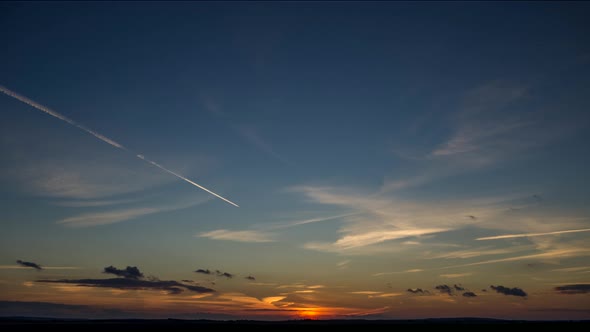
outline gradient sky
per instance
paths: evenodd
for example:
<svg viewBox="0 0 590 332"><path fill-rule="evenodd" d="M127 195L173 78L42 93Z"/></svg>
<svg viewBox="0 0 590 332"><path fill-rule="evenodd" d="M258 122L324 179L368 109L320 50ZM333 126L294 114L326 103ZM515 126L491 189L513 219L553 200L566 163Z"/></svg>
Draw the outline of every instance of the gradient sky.
<svg viewBox="0 0 590 332"><path fill-rule="evenodd" d="M5 3L0 4L0 84L130 149L124 151L4 93L0 94L0 315L79 317L159 317L231 319L479 317L538 319L590 318L590 111L590 3L387 3L381 2L227 3ZM137 153L239 204L237 208L135 157Z"/></svg>

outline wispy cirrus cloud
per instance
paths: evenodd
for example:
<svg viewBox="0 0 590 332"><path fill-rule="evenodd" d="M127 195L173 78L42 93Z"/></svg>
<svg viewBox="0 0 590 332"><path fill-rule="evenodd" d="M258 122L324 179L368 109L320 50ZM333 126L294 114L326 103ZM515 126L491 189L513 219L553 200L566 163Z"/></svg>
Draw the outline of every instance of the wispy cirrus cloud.
<svg viewBox="0 0 590 332"><path fill-rule="evenodd" d="M332 243L312 242L304 244L304 248L322 251L329 251L338 252L381 243L387 241L432 234L448 231L450 229L438 228L427 228L423 229L386 230L376 231L359 234L347 235Z"/></svg>
<svg viewBox="0 0 590 332"><path fill-rule="evenodd" d="M148 188L164 184L172 181L159 174L155 176L150 171L143 167L133 170L126 165L104 161L69 160L66 162L54 160L45 160L23 168L18 175L29 191L37 195L64 200L65 205L69 202L91 204L95 201L102 203L109 201L102 198L109 197L115 197L121 195L140 192ZM56 201L58 205L62 201Z"/></svg>
<svg viewBox="0 0 590 332"><path fill-rule="evenodd" d="M311 242L304 244L304 248L322 251L343 253L364 247L373 246L387 241L426 236L450 231L462 227L482 222L492 215L496 214L503 209L489 203L473 202L452 202L436 203L402 200L395 196L357 192L351 189L345 189L334 187L299 186L290 189L291 191L300 193L316 204L339 206L353 211L340 217L342 226L339 231L340 235L339 239L331 243L321 242ZM477 215L482 216L476 220L464 217L468 215Z"/></svg>
<svg viewBox="0 0 590 332"><path fill-rule="evenodd" d="M486 240L509 239L515 238L532 237L555 235L574 233L587 232L590 232L590 227L585 229L566 230L549 232L539 233L512 234L501 235L495 236L475 238L479 241Z"/></svg>
<svg viewBox="0 0 590 332"><path fill-rule="evenodd" d="M350 216L355 214L339 214L339 215L311 218L298 220L270 223L256 225L257 227L265 229L281 229L295 227L297 226L326 221L335 220L343 218Z"/></svg>
<svg viewBox="0 0 590 332"><path fill-rule="evenodd" d="M469 272L468 273L464 273L448 274L443 274L439 275L440 277L445 278L460 278L470 276L474 273Z"/></svg>
<svg viewBox="0 0 590 332"><path fill-rule="evenodd" d="M259 243L272 242L276 241L273 237L273 235L266 232L260 231L248 230L234 231L223 229L216 230L198 233L196 236L216 240L221 240L241 242Z"/></svg>
<svg viewBox="0 0 590 332"><path fill-rule="evenodd" d="M77 228L98 226L116 223L158 213L183 209L198 205L208 201L212 198L200 196L200 197L181 203L174 203L170 205L161 205L157 207L130 207L123 209L86 213L67 218L57 221L57 223L65 226Z"/></svg>
<svg viewBox="0 0 590 332"><path fill-rule="evenodd" d="M220 103L218 99L214 98L209 94L201 93L200 99L203 106L206 111L218 118L223 119L227 122L227 125L231 128L248 143L257 149L269 155L283 163L288 164L288 161L283 156L276 152L271 143L266 139L262 135L259 128L249 124L239 124L239 122L232 119L232 114L223 110L222 103Z"/></svg>
<svg viewBox="0 0 590 332"><path fill-rule="evenodd" d="M56 223L71 227L88 227L111 224L128 220L160 212L160 209L154 208L137 208L133 209L129 209L113 211L89 213L63 219Z"/></svg>
<svg viewBox="0 0 590 332"><path fill-rule="evenodd" d="M292 192L301 193L312 203L343 208L350 212L340 218L338 233L339 238L332 242L313 241L305 243L302 247L313 250L346 254L370 253L374 254L377 247L385 242L403 239L416 242L415 238L423 238L445 234L467 227L486 229L499 229L534 233L554 231L556 227L573 227L583 225L584 219L573 217L537 213L533 210L540 203L530 194L515 194L441 201L435 202L403 199L395 193L383 194L381 190L373 194L364 190L358 190L336 187L307 185L290 188ZM441 252L432 258L471 258L479 256L508 254L529 248L514 247L510 248L487 248L483 247L451 252ZM534 246L544 251L539 241L534 241Z"/></svg>
<svg viewBox="0 0 590 332"><path fill-rule="evenodd" d="M258 130L252 126L241 125L239 126L235 126L237 132L251 144L251 145L273 157L283 163L287 164L288 162L281 155L276 152L268 141L264 139Z"/></svg>
<svg viewBox="0 0 590 332"><path fill-rule="evenodd" d="M467 172L485 169L495 165L509 162L518 159L526 158L530 151L559 140L581 126L568 120L551 119L542 111L533 111L526 107L531 98L531 86L505 80L494 80L468 90L456 102L456 110L442 122L448 124L448 136L427 147L397 147L398 156L414 163L414 173L400 179L388 179L383 186L383 192L395 191L423 185L433 181ZM424 126L433 121L420 121L416 123L424 130L432 129Z"/></svg>
<svg viewBox="0 0 590 332"><path fill-rule="evenodd" d="M581 267L574 267L566 268L554 269L551 271L560 272L576 272L590 270L590 266L583 266Z"/></svg>
<svg viewBox="0 0 590 332"><path fill-rule="evenodd" d="M533 259L547 259L547 260L563 258L579 257L590 256L590 248L564 248L562 249L551 249L544 252L527 255L518 256L496 259L477 262L458 265L450 266L444 268L452 268L472 266L491 264L524 260Z"/></svg>
<svg viewBox="0 0 590 332"><path fill-rule="evenodd" d="M529 245L526 246L520 246L505 248L501 248L489 249L489 247L480 248L463 250L458 251L454 251L428 255L427 258L432 259L466 259L478 257L483 256L498 255L511 254L516 252L530 250L534 248Z"/></svg>
<svg viewBox="0 0 590 332"><path fill-rule="evenodd" d="M365 295L369 298L381 298L394 297L403 295L403 293L399 293L376 291L352 291L354 292L349 292L349 294L358 295Z"/></svg>
<svg viewBox="0 0 590 332"><path fill-rule="evenodd" d="M122 205L137 202L137 199L129 199L107 200L94 200L96 199L84 200L81 199L77 200L61 200L54 203L55 205L67 207L79 207L83 208L92 207L97 207L118 205Z"/></svg>
<svg viewBox="0 0 590 332"><path fill-rule="evenodd" d="M506 135L517 134L531 124L524 122L519 122L512 119L508 119L503 121L494 123L485 123L463 125L451 139L432 152L432 156L436 157L451 156L461 154L471 154L495 148L499 150L504 147L509 145L512 141L503 139Z"/></svg>
<svg viewBox="0 0 590 332"><path fill-rule="evenodd" d="M340 215L302 219L289 221L277 222L263 223L252 225L252 229L242 230L230 230L222 229L199 233L195 236L208 238L216 240L225 240L241 242L275 242L277 235L276 231L283 229L304 225L343 218L351 214L343 214Z"/></svg>
<svg viewBox="0 0 590 332"><path fill-rule="evenodd" d="M384 272L373 274L373 276L379 276L395 274L415 273L423 272L425 270L421 269L408 269L410 270L400 271L388 272Z"/></svg>
<svg viewBox="0 0 590 332"><path fill-rule="evenodd" d="M437 158L462 158L465 163L469 162L473 166L478 167L485 166L502 158L540 143L540 141L530 139L530 135L541 136L539 119L535 119L533 115L521 111L516 117L511 111L513 107L518 107L518 103L527 98L528 87L510 82L497 80L480 86L468 91L453 118L454 126L453 132L449 139L431 151L430 157Z"/></svg>

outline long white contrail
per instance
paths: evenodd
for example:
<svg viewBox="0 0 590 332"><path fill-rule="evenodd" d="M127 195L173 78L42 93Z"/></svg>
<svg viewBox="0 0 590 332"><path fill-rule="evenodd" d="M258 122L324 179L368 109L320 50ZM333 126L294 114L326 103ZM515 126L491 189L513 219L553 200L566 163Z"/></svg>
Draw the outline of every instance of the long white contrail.
<svg viewBox="0 0 590 332"><path fill-rule="evenodd" d="M201 189L234 206L239 207L237 204L221 196L202 186L181 175L174 172L166 168L155 162L148 159L144 156L140 154L139 154L135 156L156 167L160 168L160 169L181 179Z"/></svg>
<svg viewBox="0 0 590 332"><path fill-rule="evenodd" d="M542 233L534 233L512 234L502 235L496 236L476 238L476 240L489 240L504 239L511 238L532 237L554 235L572 233L585 232L589 232L590 230L590 229L577 229L573 230L567 230L550 232Z"/></svg>
<svg viewBox="0 0 590 332"><path fill-rule="evenodd" d="M91 130L61 114L50 109L28 98L6 88L0 85L0 90L7 95L12 97L35 108L44 112L50 115L66 122L86 132L107 143L115 147L125 150L127 150L124 146L106 137Z"/></svg>
<svg viewBox="0 0 590 332"><path fill-rule="evenodd" d="M0 85L0 91L5 94L33 107L50 115L78 128L92 135L102 141L117 148L131 152L131 151L121 144L96 132L57 112L13 91L10 90L5 87ZM197 187L234 206L239 207L238 205L231 201L198 184L187 178L166 168L159 164L146 158L146 157L140 154L135 154L136 157L184 181Z"/></svg>

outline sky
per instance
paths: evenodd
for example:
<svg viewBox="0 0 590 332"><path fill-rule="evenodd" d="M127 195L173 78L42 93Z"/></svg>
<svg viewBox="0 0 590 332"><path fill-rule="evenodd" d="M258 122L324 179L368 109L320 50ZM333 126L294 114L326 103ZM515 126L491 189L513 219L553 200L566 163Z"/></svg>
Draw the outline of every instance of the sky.
<svg viewBox="0 0 590 332"><path fill-rule="evenodd" d="M512 319L590 319L590 111L590 4L581 2L106 2L3 2L0 6L0 112L0 316L115 318L299 319L477 317Z"/></svg>

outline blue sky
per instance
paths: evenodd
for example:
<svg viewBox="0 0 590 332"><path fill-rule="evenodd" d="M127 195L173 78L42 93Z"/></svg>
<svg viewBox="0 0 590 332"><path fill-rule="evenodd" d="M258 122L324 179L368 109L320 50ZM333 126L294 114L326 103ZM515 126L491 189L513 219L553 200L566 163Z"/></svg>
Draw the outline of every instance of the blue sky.
<svg viewBox="0 0 590 332"><path fill-rule="evenodd" d="M45 302L57 305L116 307L124 304L129 316L143 316L151 309L169 315L189 315L176 305L190 301L191 316L206 312L233 317L385 317L476 316L526 318L545 317L548 309L555 318L588 318L588 293L565 295L554 287L590 284L587 271L589 215L588 196L590 73L589 6L584 3L478 3L292 2L72 3L8 3L0 5L0 26L4 32L0 57L0 106L3 118L0 124L0 223L0 277L1 301ZM216 291L192 297L147 289L81 286L74 280L105 277L103 267L138 266L144 274L167 280L188 280ZM128 148L123 151L4 92L14 91ZM240 205L239 209L135 157L138 153ZM440 292L434 286L448 283L469 286L478 298ZM526 290L529 301L488 288L491 284ZM196 273L196 269L230 271L233 279ZM18 258L48 267L38 272L15 263ZM429 289L428 295L406 292L415 288ZM44 283L37 280L67 280L71 283ZM501 235L519 235L507 238L476 240ZM551 296L553 308L544 304Z"/></svg>

